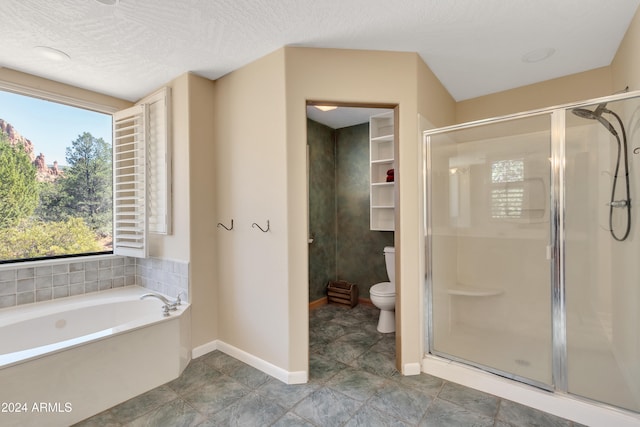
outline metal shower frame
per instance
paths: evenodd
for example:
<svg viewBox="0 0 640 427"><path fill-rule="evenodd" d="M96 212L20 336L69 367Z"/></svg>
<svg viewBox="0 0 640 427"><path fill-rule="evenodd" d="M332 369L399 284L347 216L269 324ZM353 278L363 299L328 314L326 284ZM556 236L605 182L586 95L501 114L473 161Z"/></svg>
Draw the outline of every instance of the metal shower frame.
<svg viewBox="0 0 640 427"><path fill-rule="evenodd" d="M565 171L564 163L565 149L566 113L571 109L640 97L640 91L634 91L572 103L565 104L508 115L480 120L424 131L422 143L423 155L423 223L425 238L426 259L425 272L425 298L427 298L424 316L426 324L424 341L426 354L433 354L433 308L432 297L433 293L432 270L432 226L429 208L433 191L429 177L432 172L430 137L439 134L531 117L549 115L551 120L550 128L551 140L550 223L551 272L550 282L551 286L552 340L552 382L551 386L526 378L478 364L447 354L446 359L461 362L509 378L551 391L568 394L567 339L567 326L565 296ZM640 154L640 147L628 147L635 154ZM598 405L609 407L607 403L597 402Z"/></svg>

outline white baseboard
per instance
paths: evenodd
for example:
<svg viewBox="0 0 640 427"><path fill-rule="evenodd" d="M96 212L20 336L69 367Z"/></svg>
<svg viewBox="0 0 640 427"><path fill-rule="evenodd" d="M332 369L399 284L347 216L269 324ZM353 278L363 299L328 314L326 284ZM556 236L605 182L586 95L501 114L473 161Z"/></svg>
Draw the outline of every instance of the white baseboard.
<svg viewBox="0 0 640 427"><path fill-rule="evenodd" d="M253 355L224 342L219 340L216 340L192 349L192 358L196 358L213 351L218 350L259 370L287 384L302 384L308 382L308 373L305 371L287 371Z"/></svg>
<svg viewBox="0 0 640 427"><path fill-rule="evenodd" d="M209 353L218 349L219 340L215 340L197 347L192 350L192 359L195 359Z"/></svg>
<svg viewBox="0 0 640 427"><path fill-rule="evenodd" d="M488 393L574 421L586 425L597 427L602 426L631 427L640 425L640 415L597 404L588 402L560 393L553 393L495 375L473 367L433 356L426 356L423 360L423 372L453 382Z"/></svg>
<svg viewBox="0 0 640 427"><path fill-rule="evenodd" d="M419 375L422 371L422 367L420 363L407 363L403 365L403 370L402 374L406 376Z"/></svg>

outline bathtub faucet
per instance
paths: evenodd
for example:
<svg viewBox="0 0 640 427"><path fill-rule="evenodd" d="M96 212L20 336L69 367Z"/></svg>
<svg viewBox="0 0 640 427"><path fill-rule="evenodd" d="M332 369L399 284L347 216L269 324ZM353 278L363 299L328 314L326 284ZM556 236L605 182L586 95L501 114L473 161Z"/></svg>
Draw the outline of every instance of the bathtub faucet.
<svg viewBox="0 0 640 427"><path fill-rule="evenodd" d="M177 306L181 304L180 293L175 301L171 301L162 295L154 293L147 293L140 296L140 301L150 297L158 299L164 303L162 307L163 311L163 316L167 317L170 315L169 311L173 311L177 310Z"/></svg>

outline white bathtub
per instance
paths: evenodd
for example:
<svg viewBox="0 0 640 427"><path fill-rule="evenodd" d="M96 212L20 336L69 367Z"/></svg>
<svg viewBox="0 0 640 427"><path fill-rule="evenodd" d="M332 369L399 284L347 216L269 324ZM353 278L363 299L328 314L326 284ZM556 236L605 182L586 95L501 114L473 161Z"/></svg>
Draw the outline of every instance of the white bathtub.
<svg viewBox="0 0 640 427"><path fill-rule="evenodd" d="M178 377L190 360L190 316L189 305L184 303L167 318L162 315L162 302L154 298L138 299L149 290L136 286L117 289L20 307L0 310L0 426L65 426L79 421Z"/></svg>

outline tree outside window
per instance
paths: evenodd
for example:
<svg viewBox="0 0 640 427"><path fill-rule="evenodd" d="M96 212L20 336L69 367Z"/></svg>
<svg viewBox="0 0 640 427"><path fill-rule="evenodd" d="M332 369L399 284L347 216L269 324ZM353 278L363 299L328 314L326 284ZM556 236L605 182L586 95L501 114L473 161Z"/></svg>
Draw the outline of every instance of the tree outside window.
<svg viewBox="0 0 640 427"><path fill-rule="evenodd" d="M112 246L112 183L111 116L0 91L0 262L4 262L60 256L111 252ZM64 164L46 164L47 152L56 150L60 154L64 147ZM27 129L18 131L9 121L8 117L17 117ZM88 129L103 129L105 137L93 135ZM60 135L70 135L75 131L76 138L64 140ZM49 126L44 120L51 117L57 121ZM38 133L38 136L30 137L28 132ZM97 128L94 120L101 123ZM35 155L36 148L41 154Z"/></svg>

